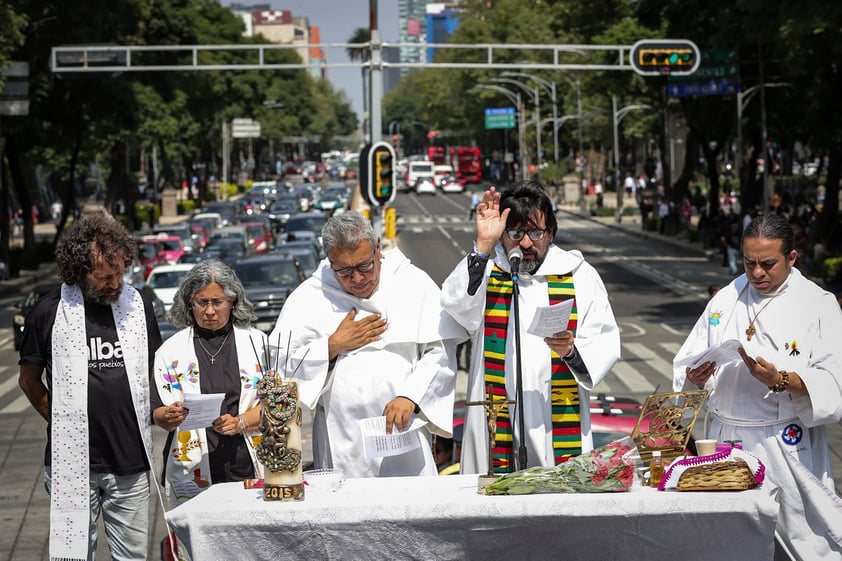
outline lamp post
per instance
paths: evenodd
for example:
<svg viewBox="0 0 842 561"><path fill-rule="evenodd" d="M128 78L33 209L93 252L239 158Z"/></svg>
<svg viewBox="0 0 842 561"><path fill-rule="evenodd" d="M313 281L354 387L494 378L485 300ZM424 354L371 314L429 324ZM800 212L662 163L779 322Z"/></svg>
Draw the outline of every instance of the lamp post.
<svg viewBox="0 0 842 561"><path fill-rule="evenodd" d="M776 82L772 83L761 83L737 93L736 99L737 105L737 144L735 158L735 171L738 182L742 181L741 175L743 154L742 156L742 118L743 112L753 96L760 90L762 95L761 98L761 105L762 149L764 153L764 175L762 188L763 190L764 213L768 213L769 207L768 186L767 188L768 174L768 166L766 148L766 138L767 134L766 127L765 94L765 88L784 87L788 87L792 84L785 82Z"/></svg>
<svg viewBox="0 0 842 561"><path fill-rule="evenodd" d="M501 73L501 76L510 77L520 77L534 80L545 88L550 95L553 111L552 122L556 123L558 120L558 109L556 83L531 74L519 72L511 72L507 71ZM553 159L556 170L559 170L559 161L558 125L553 130L554 158ZM540 122L542 123L538 127L542 127L546 119ZM578 111L581 116L581 104ZM581 147L581 136L580 138L580 149Z"/></svg>
<svg viewBox="0 0 842 561"><path fill-rule="evenodd" d="M528 171L525 164L526 163L525 148L523 140L523 119L522 102L520 92L516 92L500 86L488 84L479 84L468 90L469 92L474 89L487 89L496 91L503 94L516 105L518 116L518 141L521 163L521 174L524 179L528 178Z"/></svg>
<svg viewBox="0 0 842 561"><path fill-rule="evenodd" d="M581 81L579 76L576 76L574 81L566 77L567 81L572 85L575 85L577 93L577 114L581 116L583 115L582 102ZM581 156L583 150L583 137L584 117L578 121L578 151Z"/></svg>
<svg viewBox="0 0 842 561"><path fill-rule="evenodd" d="M491 78L490 81L497 82L508 83L520 87L525 92L533 97L533 102L535 106L535 116L536 140L536 160L539 173L541 168L541 145L540 122L540 107L539 90L538 86L531 89L529 85L519 81L507 78Z"/></svg>
<svg viewBox="0 0 842 561"><path fill-rule="evenodd" d="M618 110L616 96L612 94L613 133L614 151L614 186L616 190L617 202L615 217L616 224L621 222L622 202L623 192L619 182L619 166L620 162L619 153L619 146L618 129L620 123L627 113L634 110L651 109L651 106L644 104L629 105Z"/></svg>

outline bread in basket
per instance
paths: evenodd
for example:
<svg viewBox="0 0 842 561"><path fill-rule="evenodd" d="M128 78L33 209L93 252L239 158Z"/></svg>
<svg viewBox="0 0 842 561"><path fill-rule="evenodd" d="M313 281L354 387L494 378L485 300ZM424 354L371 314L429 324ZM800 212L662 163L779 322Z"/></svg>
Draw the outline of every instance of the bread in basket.
<svg viewBox="0 0 842 561"><path fill-rule="evenodd" d="M759 459L741 449L733 448L730 450L711 455L677 460L670 465L659 486L659 490L674 489L681 491L731 491L751 489L762 483L766 468Z"/></svg>

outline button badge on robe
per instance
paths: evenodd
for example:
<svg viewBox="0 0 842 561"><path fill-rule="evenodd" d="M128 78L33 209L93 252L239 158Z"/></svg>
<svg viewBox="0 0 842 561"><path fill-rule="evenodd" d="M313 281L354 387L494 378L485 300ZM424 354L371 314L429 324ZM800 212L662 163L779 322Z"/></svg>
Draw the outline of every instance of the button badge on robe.
<svg viewBox="0 0 842 561"><path fill-rule="evenodd" d="M798 425L793 423L794 424L790 424L783 429L781 436L783 442L788 445L796 445L802 440L803 434L802 428Z"/></svg>

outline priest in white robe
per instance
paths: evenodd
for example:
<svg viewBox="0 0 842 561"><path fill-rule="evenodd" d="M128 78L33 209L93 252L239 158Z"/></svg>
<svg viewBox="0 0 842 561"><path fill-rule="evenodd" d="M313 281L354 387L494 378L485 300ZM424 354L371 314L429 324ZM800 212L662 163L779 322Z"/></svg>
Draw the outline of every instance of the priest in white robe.
<svg viewBox="0 0 842 561"><path fill-rule="evenodd" d="M459 263L442 286L442 306L467 330L473 341L468 384L468 402L516 400L516 362L512 270L509 258L513 249L523 252L518 272L521 362L523 386L523 402L503 409L496 419L496 441L492 451L486 421L487 407L469 407L466 415L461 464L463 473L507 472L533 466L551 466L592 449L589 403L589 393L609 372L621 354L619 332L604 285L595 268L586 262L579 251L566 251L553 244L558 225L549 199L540 184L529 181L499 193L494 187L485 192L476 212L477 236L474 250ZM565 329L546 337L532 333L528 329L538 308L561 302L574 298L574 307ZM525 444L527 466L512 459L523 449ZM523 408L524 431L520 432L517 406Z"/></svg>
<svg viewBox="0 0 842 561"><path fill-rule="evenodd" d="M330 217L322 230L326 256L315 272L288 297L268 341L279 350L282 374L299 382L301 404L314 411L313 454L316 468L341 468L347 477L431 475L437 474L431 446L431 434L451 437L455 386L455 345L466 337L463 330L441 309L439 289L428 275L413 265L399 249L381 251L380 242L369 222L357 212L347 212ZM416 418L427 423L423 428L410 434L414 448L401 454L382 457L368 457L364 452L360 420L385 415L388 432L404 432Z"/></svg>
<svg viewBox="0 0 842 561"><path fill-rule="evenodd" d="M842 559L842 531L838 530L842 514L842 503L835 492L825 426L842 420L842 355L839 344L842 327L842 315L836 297L803 276L794 266L798 255L793 242L793 233L784 216L768 215L755 218L743 233L742 248L745 273L718 292L709 302L674 360L674 390L704 388L709 391L705 437L720 441L741 440L744 448L761 459L766 466L766 482L779 488L781 507L777 531L782 542L795 551L801 559ZM740 359L723 364L708 362L696 364L689 359L729 339L741 343Z"/></svg>

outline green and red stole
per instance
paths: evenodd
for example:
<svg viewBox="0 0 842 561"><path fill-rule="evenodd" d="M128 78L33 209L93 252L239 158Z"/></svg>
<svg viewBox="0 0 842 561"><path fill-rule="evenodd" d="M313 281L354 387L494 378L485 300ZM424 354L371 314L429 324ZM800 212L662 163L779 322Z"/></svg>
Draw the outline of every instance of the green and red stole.
<svg viewBox="0 0 842 561"><path fill-rule="evenodd" d="M506 344L513 289L512 277L495 265L491 273L486 294L483 356L486 393L485 400L506 401L505 372ZM552 437L555 465L582 453L580 400L577 383L566 364L559 355L547 347L551 362L551 399ZM515 471L513 443L513 425L508 405L504 405L496 417L496 444L491 453L495 473L506 473ZM574 304L567 327L575 336L578 318L572 275L557 276L553 275L547 277L549 304L553 305L574 297ZM545 360L540 357L522 357L522 360Z"/></svg>

